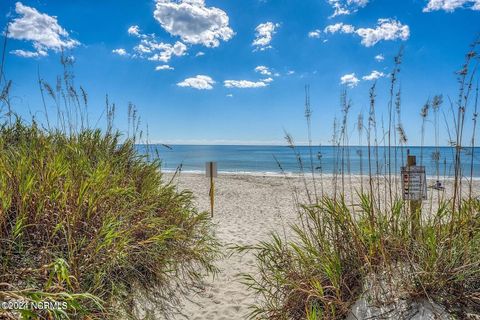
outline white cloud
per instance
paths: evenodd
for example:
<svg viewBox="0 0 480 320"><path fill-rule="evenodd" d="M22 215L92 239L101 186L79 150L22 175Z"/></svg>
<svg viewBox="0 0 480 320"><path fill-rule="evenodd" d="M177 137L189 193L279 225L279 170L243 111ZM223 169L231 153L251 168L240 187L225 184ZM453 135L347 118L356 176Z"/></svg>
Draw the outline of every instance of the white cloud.
<svg viewBox="0 0 480 320"><path fill-rule="evenodd" d="M138 45L134 47L136 53L135 57L145 58L151 61L160 61L165 63L171 60L172 56L184 56L187 51L187 46L178 40L174 45L166 43L158 42L153 39L142 39Z"/></svg>
<svg viewBox="0 0 480 320"><path fill-rule="evenodd" d="M334 10L334 12L331 17L332 18L341 15L348 15L358 11L359 8L363 8L364 7L368 4L369 0L328 0L328 2Z"/></svg>
<svg viewBox="0 0 480 320"><path fill-rule="evenodd" d="M332 34L337 32L348 33L353 33L355 30L355 28L351 25L340 23L335 23L337 24L328 25L324 30L325 33L332 33Z"/></svg>
<svg viewBox="0 0 480 320"><path fill-rule="evenodd" d="M347 33L347 34L355 32L355 28L351 25L350 25L346 24L348 25L343 25L341 29L343 33Z"/></svg>
<svg viewBox="0 0 480 320"><path fill-rule="evenodd" d="M320 38L321 32L319 29L315 29L315 30L309 32L308 35L309 38Z"/></svg>
<svg viewBox="0 0 480 320"><path fill-rule="evenodd" d="M366 6L368 4L369 0L347 0L347 3L351 5L351 4L355 4L364 7L362 6Z"/></svg>
<svg viewBox="0 0 480 320"><path fill-rule="evenodd" d="M261 81L265 83L269 83L273 82L273 79L271 77L267 77L269 78L266 78L262 80Z"/></svg>
<svg viewBox="0 0 480 320"><path fill-rule="evenodd" d="M122 56L128 55L127 54L126 50L122 48L120 48L112 50L112 53Z"/></svg>
<svg viewBox="0 0 480 320"><path fill-rule="evenodd" d="M144 34L136 24L128 28L128 34L139 39L138 44L133 49L134 53L130 55L131 57L166 63L170 61L175 56L183 56L187 54L187 46L179 40L173 44L166 43L157 41L155 34ZM123 49L117 49L112 52L122 55L122 51L116 51L119 50L125 50Z"/></svg>
<svg viewBox="0 0 480 320"><path fill-rule="evenodd" d="M153 48L151 48L150 44L147 44L141 43L134 47L134 50L141 55L143 54L152 53ZM162 44L163 46L163 43Z"/></svg>
<svg viewBox="0 0 480 320"><path fill-rule="evenodd" d="M227 94L226 97L228 97L232 98L233 96L233 94Z"/></svg>
<svg viewBox="0 0 480 320"><path fill-rule="evenodd" d="M373 46L383 40L395 40L399 39L404 41L408 39L410 35L410 30L408 25L402 25L399 21L392 19L378 19L376 28L361 28L355 29L355 27L341 23L330 25L325 28L325 33L334 33L338 32L345 33L354 33L362 38L361 42L364 46L369 47Z"/></svg>
<svg viewBox="0 0 480 320"><path fill-rule="evenodd" d="M20 17L15 18L8 26L8 37L19 40L32 41L35 51L14 50L12 53L24 57L34 57L45 56L48 54L48 50L52 50L58 52L64 49L71 49L81 44L76 40L70 38L69 33L62 27L58 24L57 17L41 13L34 8L23 5L21 2L16 2L15 11Z"/></svg>
<svg viewBox="0 0 480 320"><path fill-rule="evenodd" d="M287 75L291 75L295 74L295 71L293 70L289 70L287 73Z"/></svg>
<svg viewBox="0 0 480 320"><path fill-rule="evenodd" d="M129 27L127 31L130 36L134 36L138 38L147 40L148 39L155 39L155 34L143 34L141 31L140 27L137 25L133 25Z"/></svg>
<svg viewBox="0 0 480 320"><path fill-rule="evenodd" d="M30 58L46 56L48 55L46 51L41 50L35 51L16 50L12 50L10 53L21 57Z"/></svg>
<svg viewBox="0 0 480 320"><path fill-rule="evenodd" d="M272 75L272 73L268 67L264 66L257 66L254 70L262 75L264 75L268 76Z"/></svg>
<svg viewBox="0 0 480 320"><path fill-rule="evenodd" d="M382 40L393 40L400 39L404 41L408 39L410 35L410 30L408 25L402 25L399 21L391 19L378 19L377 25L374 29L370 28L360 28L355 31L362 39L361 43L367 47L373 46L377 43Z"/></svg>
<svg viewBox="0 0 480 320"><path fill-rule="evenodd" d="M364 80L369 81L376 80L380 78L385 76L386 75L382 72L376 71L378 70L373 70L370 74L363 77L361 78Z"/></svg>
<svg viewBox="0 0 480 320"><path fill-rule="evenodd" d="M206 54L204 52L200 51L194 56L198 57L203 56Z"/></svg>
<svg viewBox="0 0 480 320"><path fill-rule="evenodd" d="M213 89L213 84L214 86L215 82L211 77L204 75L197 75L197 76L185 79L184 81L177 83L177 86L184 87L189 87L194 88L200 90L209 90Z"/></svg>
<svg viewBox="0 0 480 320"><path fill-rule="evenodd" d="M268 86L268 83L261 81L256 82L245 80L225 80L224 82L224 86L228 88L257 88L264 87Z"/></svg>
<svg viewBox="0 0 480 320"><path fill-rule="evenodd" d="M209 47L216 47L220 45L220 40L227 41L231 39L234 34L233 30L229 27L229 18L225 11L218 8L205 6L205 0L181 0L177 1L167 0L156 0L156 8L154 12L154 17L166 31L172 35L181 37L184 42L190 44L200 44Z"/></svg>
<svg viewBox="0 0 480 320"><path fill-rule="evenodd" d="M270 44L272 40L273 36L276 32L276 31L280 26L280 24L271 22L267 22L258 25L255 30L256 32L256 37L253 42L252 45L256 47L256 50L258 50L262 51L271 48Z"/></svg>
<svg viewBox="0 0 480 320"><path fill-rule="evenodd" d="M128 33L129 35L140 36L140 29L138 25L133 25L128 28Z"/></svg>
<svg viewBox="0 0 480 320"><path fill-rule="evenodd" d="M170 66L165 64L166 65L160 65L155 68L155 71L170 70L174 70L174 68Z"/></svg>
<svg viewBox="0 0 480 320"><path fill-rule="evenodd" d="M356 86L357 86L360 81L356 76L355 73L350 73L352 74L346 74L340 78L341 82L341 84L344 84L352 88Z"/></svg>
<svg viewBox="0 0 480 320"><path fill-rule="evenodd" d="M480 0L429 0L427 7L423 8L423 12L428 12L442 10L449 12L453 12L457 9L462 8L474 10L480 10Z"/></svg>
<svg viewBox="0 0 480 320"><path fill-rule="evenodd" d="M384 54L379 54L375 56L374 59L379 62L383 61L385 59L383 55Z"/></svg>

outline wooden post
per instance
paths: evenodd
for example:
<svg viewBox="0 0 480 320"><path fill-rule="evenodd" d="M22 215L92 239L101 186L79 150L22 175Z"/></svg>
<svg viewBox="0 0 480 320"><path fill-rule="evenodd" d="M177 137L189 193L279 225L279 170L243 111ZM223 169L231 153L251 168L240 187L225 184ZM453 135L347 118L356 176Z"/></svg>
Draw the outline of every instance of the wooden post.
<svg viewBox="0 0 480 320"><path fill-rule="evenodd" d="M210 167L210 193L209 191L210 199L211 213L211 217L213 217L214 207L214 196L215 192L214 185L214 177L213 170L214 170L213 166L213 162L211 162L209 163Z"/></svg>
<svg viewBox="0 0 480 320"><path fill-rule="evenodd" d="M411 231L412 235L416 235L416 226L418 226L420 222L420 218L422 201L420 200L409 200L409 204L411 216ZM407 156L407 168L411 167L412 166L416 166L416 156L408 155Z"/></svg>

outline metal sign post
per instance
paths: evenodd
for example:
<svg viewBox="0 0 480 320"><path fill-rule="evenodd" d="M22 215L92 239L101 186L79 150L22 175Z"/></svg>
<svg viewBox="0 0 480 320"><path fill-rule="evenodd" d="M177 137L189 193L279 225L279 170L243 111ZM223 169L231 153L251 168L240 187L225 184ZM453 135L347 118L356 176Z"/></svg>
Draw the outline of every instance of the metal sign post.
<svg viewBox="0 0 480 320"><path fill-rule="evenodd" d="M402 192L403 200L408 200L412 219L411 224L412 234L415 234L415 228L420 224L420 220L422 200L427 200L427 189L425 167L423 166L416 166L416 156L407 155L407 166L401 168L402 180Z"/></svg>
<svg viewBox="0 0 480 320"><path fill-rule="evenodd" d="M206 165L206 177L211 179L210 180L210 188L209 193L210 199L211 215L213 218L214 206L214 200L215 192L214 177L217 177L217 163L215 162L207 162Z"/></svg>

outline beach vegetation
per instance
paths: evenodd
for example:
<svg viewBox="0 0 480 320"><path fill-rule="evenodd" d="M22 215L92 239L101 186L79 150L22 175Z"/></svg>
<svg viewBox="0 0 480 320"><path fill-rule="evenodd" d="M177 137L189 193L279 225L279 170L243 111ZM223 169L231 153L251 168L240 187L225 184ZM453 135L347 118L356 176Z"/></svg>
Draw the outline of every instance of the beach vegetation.
<svg viewBox="0 0 480 320"><path fill-rule="evenodd" d="M480 200L473 187L473 164L478 106L478 40L470 48L458 76L459 92L457 102L450 102L450 110L443 110L443 95L436 95L420 108L422 149L419 164L427 160L422 151L427 122L433 123L435 134L435 151L431 158L435 163L437 183L440 183L440 159L438 135L440 128L439 114L444 113L445 125L451 140L451 154L454 160L454 174L448 182L449 190L445 191L446 176L442 187L437 184L428 192L436 201L422 207L402 199L401 179L396 176L397 155L401 154L402 164L407 152L407 135L403 127L401 116L401 91L399 80L403 50L396 56L390 78L387 112L388 125L381 123L382 136L378 136L379 116L376 98L377 84L372 85L369 92L370 104L367 121L360 113L356 126L360 143L365 136L367 154L359 158L366 161L366 176L360 179L361 186L352 183L349 165L348 114L351 104L346 91L342 93L341 104L343 118L339 125L334 121L333 142L336 157L332 179L333 192L328 192L322 188L315 194L310 176L299 171L309 197L295 196L299 221L292 226L290 235L276 233L268 240L252 246L236 247L240 252L253 250L257 263L256 273L242 275L242 280L258 298L257 303L251 306L251 319L344 319L353 315L352 311L361 300L378 308L372 318L393 319L409 319L409 311L400 306L426 300L435 311L446 311L449 318L464 319L480 315ZM466 140L465 122L472 116L472 137ZM287 135L287 142L294 151L293 138ZM465 157L466 151L473 152ZM448 111L452 116L445 116Z"/></svg>
<svg viewBox="0 0 480 320"><path fill-rule="evenodd" d="M178 191L175 185L161 174L161 163L158 157L138 153L135 145L142 137L139 118L135 106L129 105L129 133L121 133L114 128L115 104L106 99L104 116L105 126L100 126L99 121L92 125L88 116L88 97L85 89L74 87L71 61L62 57L65 72L53 87L39 77L39 84L48 120L42 126L34 119L25 120L16 115L9 93L11 81L4 83L1 96L0 155L0 301L6 302L21 301L35 307L0 309L0 319L107 319L136 318L135 307L139 302L137 292L143 292L141 297L155 303L155 309L166 317L178 306L178 297L201 280L202 275L216 273L216 268L213 263L218 254L218 244L212 232L210 214L196 210L191 191ZM46 109L54 105L56 117L49 118Z"/></svg>

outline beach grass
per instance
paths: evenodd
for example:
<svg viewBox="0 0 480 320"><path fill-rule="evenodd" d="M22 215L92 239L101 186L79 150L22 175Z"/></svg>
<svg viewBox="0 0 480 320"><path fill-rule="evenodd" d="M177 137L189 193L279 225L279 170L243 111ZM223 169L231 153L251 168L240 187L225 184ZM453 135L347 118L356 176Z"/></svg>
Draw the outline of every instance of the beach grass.
<svg viewBox="0 0 480 320"><path fill-rule="evenodd" d="M351 103L345 90L342 94L342 121L335 120L332 140L336 156L332 183L334 193L327 193L321 188L317 192L314 179L304 172L303 160L297 156L307 196L303 202L295 195L299 221L292 226L293 236L273 234L271 239L252 246L238 246L239 251L253 250L256 258L258 272L242 275L243 283L260 298L251 308L250 319L344 319L350 315L355 302L362 298L386 312L375 316L390 319L409 319L398 306L400 301L415 302L423 299L448 311L451 317L461 320L480 313L480 201L472 190L473 165L469 173L463 164L473 162L463 152L465 147L475 150L475 134L478 99L478 80L477 71L479 58L477 50L480 41L474 41L458 74L459 91L458 100L450 105L451 117L441 110L442 96L438 95L421 107L419 114L422 118L422 148L419 165L424 161L423 143L430 106L434 112L435 139L437 150L440 125L437 113L443 112L451 143L455 174L452 183L452 191L447 198L445 193L438 191L437 202L420 208L414 203L402 200L401 181L392 172L392 166L397 165L397 154L401 152L403 166L407 136L401 120L401 90L398 79L403 55L403 48L396 57L390 77L389 102L387 108L387 125L383 125L383 116L379 117L376 102L376 84L372 85L369 93L370 101L368 124L364 125L362 115L357 122L359 142L366 135L368 154L363 157L368 175L361 178L361 187L352 185L350 173L348 115ZM465 121L471 116L473 120L473 130L471 140L466 142ZM310 137L310 101L308 97L307 128ZM293 138L287 134L287 143L295 153ZM439 159L433 155L437 169L436 176L439 177ZM377 133L380 118L382 134ZM378 152L382 144L383 155ZM466 193L465 184L469 186Z"/></svg>
<svg viewBox="0 0 480 320"><path fill-rule="evenodd" d="M390 211L378 211L372 220L371 213L374 207L372 200L368 195L360 195L361 201L356 211L344 200L325 197L314 205L302 206L303 224L293 225L294 239L285 240L279 235L274 235L271 241L262 242L254 248L258 269L258 275L244 275L244 282L261 297L262 304L253 306L251 318L280 319L344 319L350 312L353 304L363 292L366 281L372 282L371 277L384 274L383 279L395 294L390 303L394 303L394 299L418 299L422 297L447 307L461 319L466 318L466 312L479 312L480 268L480 227L479 222L480 200L463 201L460 212L454 213L447 202L413 228L410 214L405 210L401 201L397 201ZM373 285L371 296L381 295L381 287L378 282L377 293Z"/></svg>
<svg viewBox="0 0 480 320"><path fill-rule="evenodd" d="M40 125L33 119L27 123L16 116L8 92L11 82L5 84L2 95L2 122L0 130L0 300L6 302L21 301L29 303L60 303L60 307L0 309L0 319L105 319L136 318L135 305L147 303L143 299L153 301L157 310L166 316L179 307L178 299L181 294L190 289L206 274L214 274L217 270L213 263L219 252L218 243L212 232L210 214L196 210L191 191L177 191L175 184L165 180L161 172L160 159L151 155L140 155L134 148L140 137L138 116L134 107L129 107L129 134L123 135L112 127L116 107L107 100L105 113L107 122L106 128L88 125L87 96L84 90L76 90L71 81L74 77L68 70L68 62L63 60L65 75L59 78L56 88L39 79L42 96L50 97L57 109L57 118Z"/></svg>

